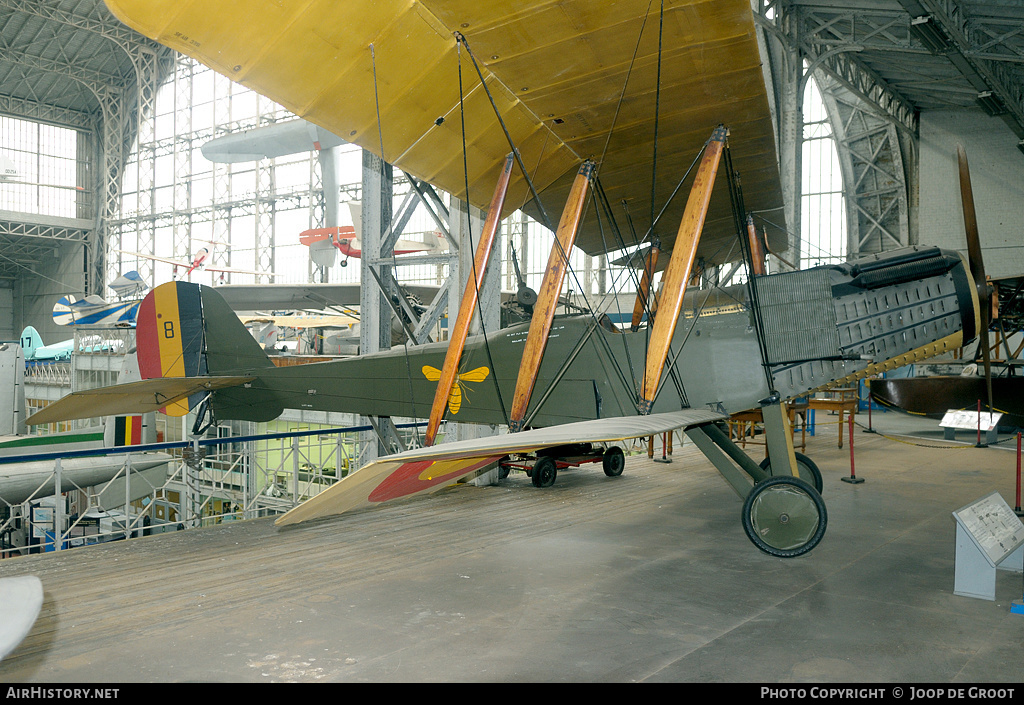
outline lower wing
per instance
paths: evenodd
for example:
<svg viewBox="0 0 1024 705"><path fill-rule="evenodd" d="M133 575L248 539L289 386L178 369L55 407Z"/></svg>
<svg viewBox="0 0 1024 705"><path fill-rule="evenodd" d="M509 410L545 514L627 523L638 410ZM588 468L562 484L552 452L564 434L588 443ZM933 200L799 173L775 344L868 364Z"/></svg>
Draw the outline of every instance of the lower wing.
<svg viewBox="0 0 1024 705"><path fill-rule="evenodd" d="M601 419L532 430L513 434L480 438L416 449L387 457L371 463L278 518L276 525L287 525L344 512L358 507L426 493L455 482L494 463L511 453L529 453L540 449L570 444L612 442L653 435L681 428L686 428L728 418L723 414L705 409L689 409L669 413Z"/></svg>

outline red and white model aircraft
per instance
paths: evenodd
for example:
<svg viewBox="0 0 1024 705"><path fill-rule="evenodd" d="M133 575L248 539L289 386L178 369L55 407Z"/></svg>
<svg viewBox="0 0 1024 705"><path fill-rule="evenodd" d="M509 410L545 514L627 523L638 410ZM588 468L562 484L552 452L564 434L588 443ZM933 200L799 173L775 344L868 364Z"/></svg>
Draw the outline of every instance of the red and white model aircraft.
<svg viewBox="0 0 1024 705"><path fill-rule="evenodd" d="M345 268L349 257L360 258L362 251L361 241L357 234L361 227L361 204L353 202L348 204L352 219L353 225L312 229L300 232L300 242L310 247L310 255L316 265L329 267L333 266L336 258L335 248L345 257L340 264ZM424 234L426 241L402 239L397 240L394 246L394 255L400 255L430 252L439 252L447 249L447 245L439 231L434 231Z"/></svg>
<svg viewBox="0 0 1024 705"><path fill-rule="evenodd" d="M207 261L211 254L211 249L205 246L196 251L191 261L121 250L116 250L120 254L147 259L172 265L172 279L178 279L178 271L180 267L185 269L183 276L187 280L195 269L226 274L248 274L259 276L275 277L276 275L271 272L249 270L209 265Z"/></svg>

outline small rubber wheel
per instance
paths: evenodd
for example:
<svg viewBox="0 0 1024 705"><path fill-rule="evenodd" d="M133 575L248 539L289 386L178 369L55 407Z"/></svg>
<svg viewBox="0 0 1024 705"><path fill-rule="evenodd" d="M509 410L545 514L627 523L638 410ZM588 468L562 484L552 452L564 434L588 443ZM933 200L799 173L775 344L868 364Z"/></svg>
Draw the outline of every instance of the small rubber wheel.
<svg viewBox="0 0 1024 705"><path fill-rule="evenodd" d="M507 479L510 473L510 467L504 464L499 464L498 471L498 475L499 479Z"/></svg>
<svg viewBox="0 0 1024 705"><path fill-rule="evenodd" d="M602 464L604 472L608 477L616 477L621 475L624 469L625 461L624 454L621 448L617 446L612 446L606 450L603 455Z"/></svg>
<svg viewBox="0 0 1024 705"><path fill-rule="evenodd" d="M752 542L763 552L779 557L795 557L806 553L813 549L823 538L827 525L827 512L821 496L807 482L792 476L774 476L756 484L746 498L742 512L743 528Z"/></svg>
<svg viewBox="0 0 1024 705"><path fill-rule="evenodd" d="M557 474L557 466L554 458L548 457L541 457L536 460L532 469L531 477L533 485L537 487L549 487L554 484Z"/></svg>
<svg viewBox="0 0 1024 705"><path fill-rule="evenodd" d="M798 476L816 489L820 495L823 491L823 481L821 473L816 464L807 456L799 452L795 452L797 466ZM767 457L759 463L761 468L771 475L770 462L770 458Z"/></svg>

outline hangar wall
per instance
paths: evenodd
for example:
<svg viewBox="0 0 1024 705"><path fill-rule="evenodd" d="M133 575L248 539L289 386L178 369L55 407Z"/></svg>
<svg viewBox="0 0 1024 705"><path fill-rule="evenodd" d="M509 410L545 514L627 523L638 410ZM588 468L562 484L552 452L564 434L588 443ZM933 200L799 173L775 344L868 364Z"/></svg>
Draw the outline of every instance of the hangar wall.
<svg viewBox="0 0 1024 705"><path fill-rule="evenodd" d="M0 282L0 341L12 341L17 340L17 336L20 331L14 331L13 286L10 282Z"/></svg>
<svg viewBox="0 0 1024 705"><path fill-rule="evenodd" d="M19 281L15 290L15 310L19 315L13 315L14 335L18 336L25 326L31 325L36 328L46 345L72 337L73 331L55 324L52 317L53 305L63 296L70 294L82 298L84 288L84 245L80 243L54 241L51 257L42 257L32 265L38 276L27 277Z"/></svg>
<svg viewBox="0 0 1024 705"><path fill-rule="evenodd" d="M966 251L963 215L960 197L956 145L962 143L967 153L986 270L990 277L1018 275L1024 272L1024 250L1020 247L1024 239L1024 154L1016 147L1018 138L999 117L991 117L980 110L933 110L920 113L920 218L919 243Z"/></svg>

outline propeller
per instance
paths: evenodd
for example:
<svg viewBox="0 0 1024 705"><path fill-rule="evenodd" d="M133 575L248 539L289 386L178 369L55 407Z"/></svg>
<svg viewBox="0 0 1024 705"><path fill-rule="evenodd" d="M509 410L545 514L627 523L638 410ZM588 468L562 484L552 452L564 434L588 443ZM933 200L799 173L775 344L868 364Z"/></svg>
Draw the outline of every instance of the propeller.
<svg viewBox="0 0 1024 705"><path fill-rule="evenodd" d="M961 197L964 216L970 270L975 281L979 302L981 324L979 334L979 343L982 352L989 412L993 412L993 398L990 355L988 334L992 319L992 301L993 289L986 277L978 229L968 163L966 153L962 145L957 145Z"/></svg>

